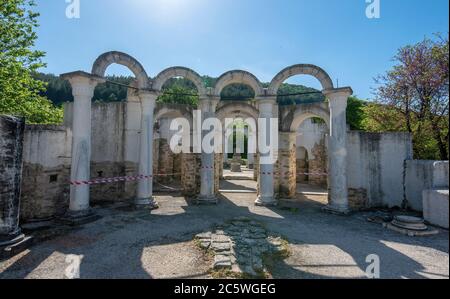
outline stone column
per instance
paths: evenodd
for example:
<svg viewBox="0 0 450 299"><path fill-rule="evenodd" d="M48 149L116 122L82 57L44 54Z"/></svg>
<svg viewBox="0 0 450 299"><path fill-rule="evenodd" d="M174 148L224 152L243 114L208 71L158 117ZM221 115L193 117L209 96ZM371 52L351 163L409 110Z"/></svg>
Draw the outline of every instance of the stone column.
<svg viewBox="0 0 450 299"><path fill-rule="evenodd" d="M141 126L140 143L139 166L139 174L150 178L138 180L137 197L134 204L138 207L142 207L152 209L158 208L158 205L153 197L153 143L154 121L154 111L158 94L154 92L146 91L142 91L138 94L141 101Z"/></svg>
<svg viewBox="0 0 450 299"><path fill-rule="evenodd" d="M91 102L94 94L94 90L98 83L102 83L106 80L84 72L79 71L74 73L63 74L61 77L68 80L72 87L72 93L74 97L72 124L72 146L71 169L71 181L74 182L90 181L91 143ZM96 220L97 218L90 209L90 198L89 194L90 188L88 184L76 184L70 186L70 199L69 210L62 220L74 225L81 224Z"/></svg>
<svg viewBox="0 0 450 299"><path fill-rule="evenodd" d="M268 163L269 157L275 155L273 147L268 153L262 153L260 147L258 147L260 152L259 163L259 195L255 203L257 206L275 206L277 203L274 192L274 165L275 161L270 161L274 163ZM258 102L259 104L259 109L260 113L259 118L266 121L266 129L263 133L264 126L258 125L259 131L258 140L263 144L268 144L268 140L272 143L274 141L269 138L271 129L270 126L270 119L275 117L274 116L276 97L273 97L260 99Z"/></svg>
<svg viewBox="0 0 450 299"><path fill-rule="evenodd" d="M280 195L285 198L289 198L290 199L295 198L296 194L296 150L295 146L296 142L296 132L280 132L279 156L280 170Z"/></svg>
<svg viewBox="0 0 450 299"><path fill-rule="evenodd" d="M201 204L217 204L217 199L215 193L214 187L215 179L215 153L206 153L202 147L201 162L201 168L200 172L201 178L200 195L196 201ZM214 118L217 105L219 101L213 97L200 98L199 107L202 113L202 122L210 118ZM204 136L211 131L202 131L202 141Z"/></svg>
<svg viewBox="0 0 450 299"><path fill-rule="evenodd" d="M22 234L19 226L20 208L20 198L22 175L22 161L23 143L25 123L23 119L7 116L0 116L0 157L1 161L0 166L0 258L7 258L19 250L24 249L27 238Z"/></svg>
<svg viewBox="0 0 450 299"><path fill-rule="evenodd" d="M330 125L329 148L329 203L324 209L325 211L340 214L347 214L350 212L348 198L347 173L347 133L346 110L348 97L354 92L348 87L329 90L324 91L324 95L328 98L330 110Z"/></svg>

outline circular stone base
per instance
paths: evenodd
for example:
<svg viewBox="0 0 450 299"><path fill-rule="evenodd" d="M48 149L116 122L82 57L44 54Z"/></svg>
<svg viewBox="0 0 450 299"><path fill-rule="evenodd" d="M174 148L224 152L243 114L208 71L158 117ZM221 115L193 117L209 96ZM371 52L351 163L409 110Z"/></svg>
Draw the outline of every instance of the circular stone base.
<svg viewBox="0 0 450 299"><path fill-rule="evenodd" d="M22 241L25 237L25 235L20 232L20 229L18 232L7 236L0 237L0 247L4 247L18 243Z"/></svg>
<svg viewBox="0 0 450 299"><path fill-rule="evenodd" d="M429 228L424 224L424 219L416 217L408 216L395 216L393 222L392 220L392 225L401 228L416 231L425 231Z"/></svg>

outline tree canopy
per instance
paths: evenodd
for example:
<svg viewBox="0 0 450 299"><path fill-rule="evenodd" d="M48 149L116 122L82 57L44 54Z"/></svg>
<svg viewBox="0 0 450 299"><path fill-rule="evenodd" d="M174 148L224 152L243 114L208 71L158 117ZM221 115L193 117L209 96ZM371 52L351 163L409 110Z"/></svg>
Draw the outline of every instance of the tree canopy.
<svg viewBox="0 0 450 299"><path fill-rule="evenodd" d="M44 52L33 49L37 36L34 29L38 26L37 18L40 15L32 10L35 5L34 1L30 0L2 0L0 7L0 113L5 114L10 114L25 117L28 123L51 123L60 122L62 118L62 110L53 106L53 104L46 98L39 94L45 90L45 83L36 79L32 76L39 68L45 65L41 60L44 56Z"/></svg>
<svg viewBox="0 0 450 299"><path fill-rule="evenodd" d="M376 131L391 131L404 130L413 134L414 150L417 157L423 159L435 159L448 160L449 156L449 57L448 38L437 34L434 39L427 38L416 44L400 48L394 58L395 66L385 74L378 77L376 81L380 84L376 91L376 102L367 108L367 118L365 122L367 128Z"/></svg>

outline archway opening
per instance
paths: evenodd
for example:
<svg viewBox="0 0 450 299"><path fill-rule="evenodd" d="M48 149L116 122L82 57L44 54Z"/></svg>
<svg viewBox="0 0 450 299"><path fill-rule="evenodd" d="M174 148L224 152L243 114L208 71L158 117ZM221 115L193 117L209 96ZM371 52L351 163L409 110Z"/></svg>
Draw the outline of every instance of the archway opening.
<svg viewBox="0 0 450 299"><path fill-rule="evenodd" d="M298 105L303 104L323 102L325 101L325 97L322 93L322 86L319 80L312 76L308 75L296 75L291 77L290 77L282 83L280 85L277 91L277 100L279 105Z"/></svg>
<svg viewBox="0 0 450 299"><path fill-rule="evenodd" d="M328 143L329 129L327 124L323 118L315 116L307 118L301 122L296 131L296 189L296 193L307 198L319 201L324 205L328 203Z"/></svg>
<svg viewBox="0 0 450 299"><path fill-rule="evenodd" d="M193 130L192 109L198 106L200 94L204 93L202 80L199 75L188 69L175 67L163 71L153 80L153 88L161 92L157 100L158 106L155 116L154 145L154 173L158 173L155 182L156 186L162 191L182 191L186 183L187 177L193 174L186 174L186 169L183 165L186 158L187 152L177 152L172 148L176 145L181 148L185 147L183 135L189 138L189 145L190 149L194 143L190 132L183 132L187 129L183 123L189 123L189 130ZM185 120L180 122L179 119Z"/></svg>
<svg viewBox="0 0 450 299"><path fill-rule="evenodd" d="M228 123L223 127L224 145L224 149L221 157L219 174L220 178L220 192L227 193L231 192L236 193L255 193L257 188L256 183L255 167L256 159L256 122L252 117L247 118L237 115L232 118L228 118L228 121L232 119L233 121Z"/></svg>
<svg viewBox="0 0 450 299"><path fill-rule="evenodd" d="M255 91L249 86L245 84L238 83L234 83L227 86L223 89L220 96L222 101L250 101L254 99L255 97Z"/></svg>
<svg viewBox="0 0 450 299"><path fill-rule="evenodd" d="M128 92L127 86L136 86L136 79L132 71L128 67L118 64L111 64L105 71L104 77L107 81L107 82L99 84L95 87L94 93L93 102L101 103L114 102L122 102L127 100Z"/></svg>
<svg viewBox="0 0 450 299"><path fill-rule="evenodd" d="M158 98L158 102L162 103L171 104L188 105L193 107L197 107L199 100L199 91L197 87L191 80L181 77L174 77L167 80L163 85L161 90L162 94Z"/></svg>

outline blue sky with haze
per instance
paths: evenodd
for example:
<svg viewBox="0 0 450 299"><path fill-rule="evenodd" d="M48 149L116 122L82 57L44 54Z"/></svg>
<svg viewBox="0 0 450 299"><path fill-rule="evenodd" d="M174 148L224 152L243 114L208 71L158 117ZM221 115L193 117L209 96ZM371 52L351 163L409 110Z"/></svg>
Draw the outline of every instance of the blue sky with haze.
<svg viewBox="0 0 450 299"><path fill-rule="evenodd" d="M366 0L81 0L81 19L67 19L65 12L67 5L66 0L37 0L41 26L38 30L39 39L36 45L38 49L46 51L47 68L42 71L57 74L77 70L90 71L93 62L100 53L113 50L123 51L137 58L152 77L168 66L186 66L203 75L218 76L231 69L243 69L251 72L264 82L268 82L284 67L299 63L315 64L325 69L335 81L339 79L339 86L352 86L356 95L363 98L370 98L375 76L388 70L392 63L391 59L399 47L416 42L436 32L447 33L449 24L449 0L381 0L381 19L368 19L365 14ZM314 79L303 76L297 76L287 81L319 88L319 83ZM113 66L108 69L108 74L131 74L124 67Z"/></svg>

